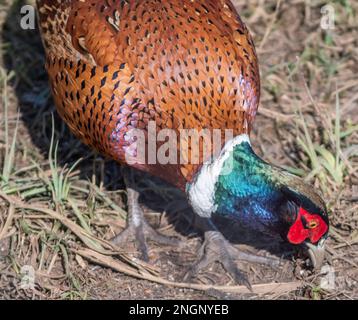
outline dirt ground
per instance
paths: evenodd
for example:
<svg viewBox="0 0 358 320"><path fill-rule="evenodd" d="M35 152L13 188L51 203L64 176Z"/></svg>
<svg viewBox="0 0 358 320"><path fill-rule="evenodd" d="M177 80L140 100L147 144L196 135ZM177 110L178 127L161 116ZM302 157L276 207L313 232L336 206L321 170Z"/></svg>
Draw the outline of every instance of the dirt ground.
<svg viewBox="0 0 358 320"><path fill-rule="evenodd" d="M299 299L358 299L358 259L358 160L358 2L351 0L330 1L335 24L334 29L324 29L321 10L328 2L299 0L286 1L260 0L234 2L253 35L259 56L262 82L262 99L252 138L253 147L265 160L284 167L304 178L322 191L330 211L331 229L327 247L327 263L321 272L313 273L307 265L307 257L297 248L293 248L274 239L266 239L256 235L248 235L238 226L218 221L218 225L230 241L244 251L281 258L281 265L274 269L267 266L238 262L254 286L254 294L234 284L219 264L207 269L191 284L182 283L184 274L197 257L196 251L202 242L201 233L192 227L193 216L182 194L171 187L150 177L138 174L136 179L142 191L142 203L150 222L162 232L182 240L183 245L178 247L163 247L150 243L150 264L138 260L135 248L130 242L121 252L115 251L106 241L125 226L125 192L118 165L100 157L77 141L56 115L43 67L44 57L38 30L21 30L20 25L20 8L26 1L1 0L0 5L0 291L0 299ZM54 117L54 143L51 138L53 113ZM55 145L59 140L57 155Z"/></svg>

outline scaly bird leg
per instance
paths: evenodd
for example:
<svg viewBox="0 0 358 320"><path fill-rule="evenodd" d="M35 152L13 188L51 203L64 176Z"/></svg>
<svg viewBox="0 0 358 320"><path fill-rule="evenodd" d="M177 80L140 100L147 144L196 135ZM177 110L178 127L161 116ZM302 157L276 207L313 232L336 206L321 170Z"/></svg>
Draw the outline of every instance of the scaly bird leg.
<svg viewBox="0 0 358 320"><path fill-rule="evenodd" d="M140 206L138 201L139 199L139 193L132 188L133 182L131 175L130 169L126 168L123 170L125 183L127 187L127 199L128 208L127 225L125 229L111 240L113 244L119 247L125 245L130 238L134 238L138 245L138 249L141 254L141 259L145 261L149 261L147 241L150 240L165 245L175 245L179 244L179 240L167 237L162 235L152 228L145 219L143 211Z"/></svg>
<svg viewBox="0 0 358 320"><path fill-rule="evenodd" d="M280 260L271 258L262 257L242 252L229 243L213 224L210 219L206 219L208 229L205 233L205 240L199 252L199 260L194 264L186 275L184 280L188 280L194 277L202 270L212 263L219 262L231 276L235 282L247 286L251 291L251 286L246 275L236 267L235 260L242 260L250 262L270 265L271 267L275 267L279 265Z"/></svg>

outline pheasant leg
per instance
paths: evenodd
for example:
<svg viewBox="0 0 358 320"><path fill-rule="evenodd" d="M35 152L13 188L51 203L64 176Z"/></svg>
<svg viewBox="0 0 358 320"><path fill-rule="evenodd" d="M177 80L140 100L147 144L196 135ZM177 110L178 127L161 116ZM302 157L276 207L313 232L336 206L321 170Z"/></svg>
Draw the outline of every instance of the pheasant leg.
<svg viewBox="0 0 358 320"><path fill-rule="evenodd" d="M206 228L205 235L205 239L203 244L199 251L199 259L190 269L185 276L185 280L193 278L201 271L211 264L219 262L233 279L237 283L247 286L251 291L251 286L246 275L240 270L236 266L235 260L241 260L249 262L268 265L273 268L276 268L280 263L279 259L264 257L242 252L229 243L221 233L216 228L210 220L205 219Z"/></svg>
<svg viewBox="0 0 358 320"><path fill-rule="evenodd" d="M205 240L199 252L199 259L190 269L185 276L184 280L187 281L195 277L197 274L208 266L218 261L228 273L232 277L236 283L247 286L251 291L251 286L249 281L246 275L237 267L233 257L230 252L230 245L227 241L219 231L206 231L205 234Z"/></svg>
<svg viewBox="0 0 358 320"><path fill-rule="evenodd" d="M132 183L130 180L129 173L125 170L125 182L127 186L127 202L128 208L127 225L125 229L111 240L113 244L119 247L124 246L131 238L135 240L141 255L141 259L145 261L149 261L148 248L147 241L150 240L163 245L175 245L179 244L179 240L162 235L152 228L146 220L143 211L140 206L138 201L139 197L139 193L130 186Z"/></svg>

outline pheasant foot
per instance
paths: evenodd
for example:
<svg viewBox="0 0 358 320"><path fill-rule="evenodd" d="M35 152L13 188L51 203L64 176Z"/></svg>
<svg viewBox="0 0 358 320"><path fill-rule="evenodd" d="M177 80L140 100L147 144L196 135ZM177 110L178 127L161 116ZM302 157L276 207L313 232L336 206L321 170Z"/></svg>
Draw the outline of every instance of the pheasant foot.
<svg viewBox="0 0 358 320"><path fill-rule="evenodd" d="M125 245L131 239L137 242L137 247L141 254L141 259L148 262L149 258L147 241L150 240L163 245L177 245L181 242L174 238L164 236L158 232L152 227L149 224L145 219L143 211L138 202L139 192L130 187L129 173L125 171L125 180L127 187L128 208L127 225L125 229L111 240L114 245L121 247Z"/></svg>
<svg viewBox="0 0 358 320"><path fill-rule="evenodd" d="M232 247L224 237L219 231L207 231L205 234L205 240L199 252L200 256L198 261L192 266L185 276L183 280L187 281L193 278L201 271L211 264L219 262L228 273L234 280L236 283L247 286L252 291L251 285L246 275L242 271L238 269L234 260Z"/></svg>
<svg viewBox="0 0 358 320"><path fill-rule="evenodd" d="M179 244L179 240L175 239L176 238L167 237L159 233L144 220L144 219L138 224L132 223L128 223L127 227L123 231L113 238L111 240L112 243L118 247L124 246L128 241L133 240L137 243L137 247L141 254L140 258L144 261L149 262L148 246L146 242L151 241L164 245L170 245L174 246Z"/></svg>

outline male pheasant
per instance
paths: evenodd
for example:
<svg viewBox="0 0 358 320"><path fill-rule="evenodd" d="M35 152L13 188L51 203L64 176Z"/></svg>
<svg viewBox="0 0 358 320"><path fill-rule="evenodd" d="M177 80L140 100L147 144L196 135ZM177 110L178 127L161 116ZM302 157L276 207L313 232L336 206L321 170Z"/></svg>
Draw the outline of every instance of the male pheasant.
<svg viewBox="0 0 358 320"><path fill-rule="evenodd" d="M251 148L249 136L259 103L260 91L260 79L257 58L252 38L230 0L38 0L39 23L46 52L46 65L57 110L74 134L86 144L120 163L162 178L185 192L192 207L198 215L209 220L214 215L225 216L239 222L254 232L278 234L292 244L307 244L315 266L321 265L329 224L325 203L314 189L295 176L260 159ZM128 216L127 228L112 241L120 246L130 235L134 235L144 259L148 259L146 240L150 239L163 243L174 243L173 239L168 240L154 230L146 223L138 203L138 194L134 189L127 174ZM233 250L213 224L207 231L203 258L193 267L195 271L218 259L237 282L249 285L245 276L235 267ZM164 149L159 160L149 152L139 158L139 153L152 147ZM207 138L215 136L226 145L219 150ZM204 254L212 247L219 249L218 254L210 257ZM195 132L192 136L181 134L185 131ZM187 153L183 152L183 145L189 146ZM228 129L233 137L227 140ZM168 136L163 139L163 128ZM199 131L200 138L194 138Z"/></svg>

